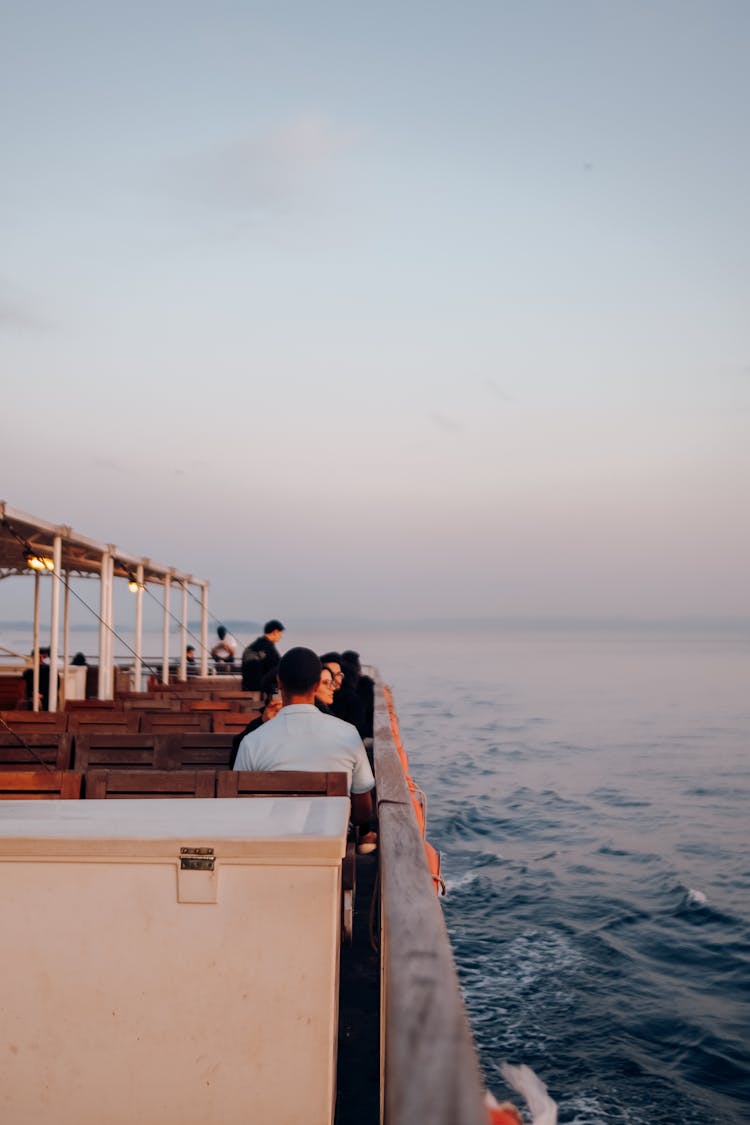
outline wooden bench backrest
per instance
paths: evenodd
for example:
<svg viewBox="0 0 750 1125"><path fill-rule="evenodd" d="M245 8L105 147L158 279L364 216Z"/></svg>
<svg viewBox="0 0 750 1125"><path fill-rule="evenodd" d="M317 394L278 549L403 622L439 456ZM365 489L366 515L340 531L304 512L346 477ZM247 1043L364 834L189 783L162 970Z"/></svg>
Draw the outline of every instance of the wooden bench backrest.
<svg viewBox="0 0 750 1125"><path fill-rule="evenodd" d="M247 711L258 710L261 705L261 696L260 692L237 692L215 691L211 695L217 702L226 701L230 703L232 711Z"/></svg>
<svg viewBox="0 0 750 1125"><path fill-rule="evenodd" d="M348 778L345 772L302 771L232 771L220 771L217 775L217 797L225 798L234 797L287 796L348 796Z"/></svg>
<svg viewBox="0 0 750 1125"><path fill-rule="evenodd" d="M39 769L42 763L58 770L68 770L71 765L72 740L70 734L53 731L42 733L38 732L20 731L20 738L0 727L0 770L17 769L33 770Z"/></svg>
<svg viewBox="0 0 750 1125"><path fill-rule="evenodd" d="M94 768L118 768L131 769L136 768L150 770L156 768L166 769L171 767L172 763L168 756L168 748L160 738L153 734L127 733L88 732L75 737L73 757L75 768L84 771L89 771Z"/></svg>
<svg viewBox="0 0 750 1125"><path fill-rule="evenodd" d="M103 710L93 712L85 711L73 712L68 717L68 730L75 736L91 732L113 733L117 732L134 734L139 731L141 718L140 714L136 712L114 711L108 712Z"/></svg>
<svg viewBox="0 0 750 1125"><path fill-rule="evenodd" d="M127 711L134 711L146 713L167 713L179 711L181 707L181 701L171 696L158 697L150 696L142 698L122 698L122 708Z"/></svg>
<svg viewBox="0 0 750 1125"><path fill-rule="evenodd" d="M18 706L25 695L25 682L21 674L0 674L0 708L5 708L14 709Z"/></svg>
<svg viewBox="0 0 750 1125"><path fill-rule="evenodd" d="M81 699L66 700L64 709L67 713L81 711L118 711L122 709L119 701L115 700Z"/></svg>
<svg viewBox="0 0 750 1125"><path fill-rule="evenodd" d="M79 799L81 792L82 775L79 771L65 770L48 770L44 769L30 770L0 770L0 800L75 799Z"/></svg>
<svg viewBox="0 0 750 1125"><path fill-rule="evenodd" d="M48 712L44 711L36 712L24 710L5 710L0 713L5 724L12 729L17 729L21 732L35 728L40 732L46 732L57 731L61 733L66 730L67 718L63 712ZM0 725L0 729L4 730L6 726Z"/></svg>
<svg viewBox="0 0 750 1125"><path fill-rule="evenodd" d="M146 732L196 732L200 731L209 732L211 728L211 714L198 712L173 712L171 713L143 713L141 717L141 731Z"/></svg>
<svg viewBox="0 0 750 1125"><path fill-rule="evenodd" d="M233 758L232 733L188 732L173 732L160 735L166 747L166 753L171 767L185 769L217 769L224 770L229 769Z"/></svg>
<svg viewBox="0 0 750 1125"><path fill-rule="evenodd" d="M244 730L245 728L252 720L260 715L260 711L252 712L219 712L213 715L213 729L215 733L227 733L236 734Z"/></svg>
<svg viewBox="0 0 750 1125"><path fill-rule="evenodd" d="M127 798L213 798L215 794L216 772L209 770L131 770L123 769L105 770L96 769L88 771L86 778L86 797L90 799Z"/></svg>

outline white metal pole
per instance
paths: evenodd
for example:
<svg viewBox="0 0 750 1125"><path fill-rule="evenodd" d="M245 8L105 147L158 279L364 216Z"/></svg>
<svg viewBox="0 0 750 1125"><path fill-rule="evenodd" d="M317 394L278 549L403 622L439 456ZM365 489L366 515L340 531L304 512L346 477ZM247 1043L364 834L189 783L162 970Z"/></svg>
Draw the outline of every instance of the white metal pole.
<svg viewBox="0 0 750 1125"><path fill-rule="evenodd" d="M100 608L98 698L104 700L112 698L112 683L109 639L111 622L111 592L113 565L113 559L110 546L102 554L100 577Z"/></svg>
<svg viewBox="0 0 750 1125"><path fill-rule="evenodd" d="M142 682L142 637L144 568L143 564L139 564L136 569L136 579L138 586L136 593L135 618L135 653L133 675L133 687L135 691L140 691Z"/></svg>
<svg viewBox="0 0 750 1125"><path fill-rule="evenodd" d="M69 584L70 582L70 573L66 569L64 577L63 624L63 688L62 697L63 707L67 696L67 671L70 665L69 640L69 620L70 598Z"/></svg>
<svg viewBox="0 0 750 1125"><path fill-rule="evenodd" d="M186 657L187 637L188 590L187 581L183 579L181 585L182 592L181 603L181 648L179 672L179 681L186 681L187 677L187 661Z"/></svg>
<svg viewBox="0 0 750 1125"><path fill-rule="evenodd" d="M61 536L55 535L53 543L53 562L50 623L50 637L49 698L48 707L51 712L57 711L58 691L59 614L60 598L61 562Z"/></svg>
<svg viewBox="0 0 750 1125"><path fill-rule="evenodd" d="M166 574L164 582L164 604L163 627L162 662L162 671L161 682L165 684L169 683L169 610L171 579L171 574Z"/></svg>
<svg viewBox="0 0 750 1125"><path fill-rule="evenodd" d="M113 609L114 581L114 571L115 561L114 554L110 553L108 560L107 620L108 627L107 634L107 699L114 699L114 632ZM114 552L114 547L110 546L110 551Z"/></svg>
<svg viewBox="0 0 750 1125"><path fill-rule="evenodd" d="M40 573L35 570L34 579L34 608L33 631L33 665L32 688L32 711L39 711L39 616L40 594Z"/></svg>
<svg viewBox="0 0 750 1125"><path fill-rule="evenodd" d="M208 582L203 582L201 589L201 676L205 677L208 673Z"/></svg>

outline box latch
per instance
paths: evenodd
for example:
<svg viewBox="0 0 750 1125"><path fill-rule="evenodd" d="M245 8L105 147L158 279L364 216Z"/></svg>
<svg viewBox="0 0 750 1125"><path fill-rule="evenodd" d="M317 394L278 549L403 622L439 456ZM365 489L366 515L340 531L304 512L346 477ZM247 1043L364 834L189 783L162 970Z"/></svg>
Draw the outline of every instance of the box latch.
<svg viewBox="0 0 750 1125"><path fill-rule="evenodd" d="M182 847L180 850L180 864L181 870L185 870L214 871L215 856L213 848L203 847Z"/></svg>
<svg viewBox="0 0 750 1125"><path fill-rule="evenodd" d="M217 899L218 871L215 870L215 858L214 849L210 847L187 847L180 847L179 867L177 872L178 892L177 898L179 903L216 903Z"/></svg>

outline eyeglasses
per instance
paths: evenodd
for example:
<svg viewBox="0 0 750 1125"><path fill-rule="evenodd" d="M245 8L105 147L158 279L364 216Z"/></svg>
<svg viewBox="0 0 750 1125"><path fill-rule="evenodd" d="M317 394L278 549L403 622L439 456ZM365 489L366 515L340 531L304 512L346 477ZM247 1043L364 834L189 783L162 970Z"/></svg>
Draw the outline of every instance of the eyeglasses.
<svg viewBox="0 0 750 1125"><path fill-rule="evenodd" d="M320 687L329 687L333 686L333 682L334 682L332 678L326 679L321 678L320 683Z"/></svg>

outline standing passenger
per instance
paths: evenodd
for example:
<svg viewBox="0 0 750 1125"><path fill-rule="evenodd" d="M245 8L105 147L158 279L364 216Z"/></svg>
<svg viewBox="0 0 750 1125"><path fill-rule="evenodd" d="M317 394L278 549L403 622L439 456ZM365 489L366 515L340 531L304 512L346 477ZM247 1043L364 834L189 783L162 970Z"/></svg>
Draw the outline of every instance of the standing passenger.
<svg viewBox="0 0 750 1125"><path fill-rule="evenodd" d="M265 623L263 634L245 648L242 654L242 691L260 691L265 682L269 684L269 673L273 673L279 664L281 658L276 645L280 640L285 626L275 618Z"/></svg>

